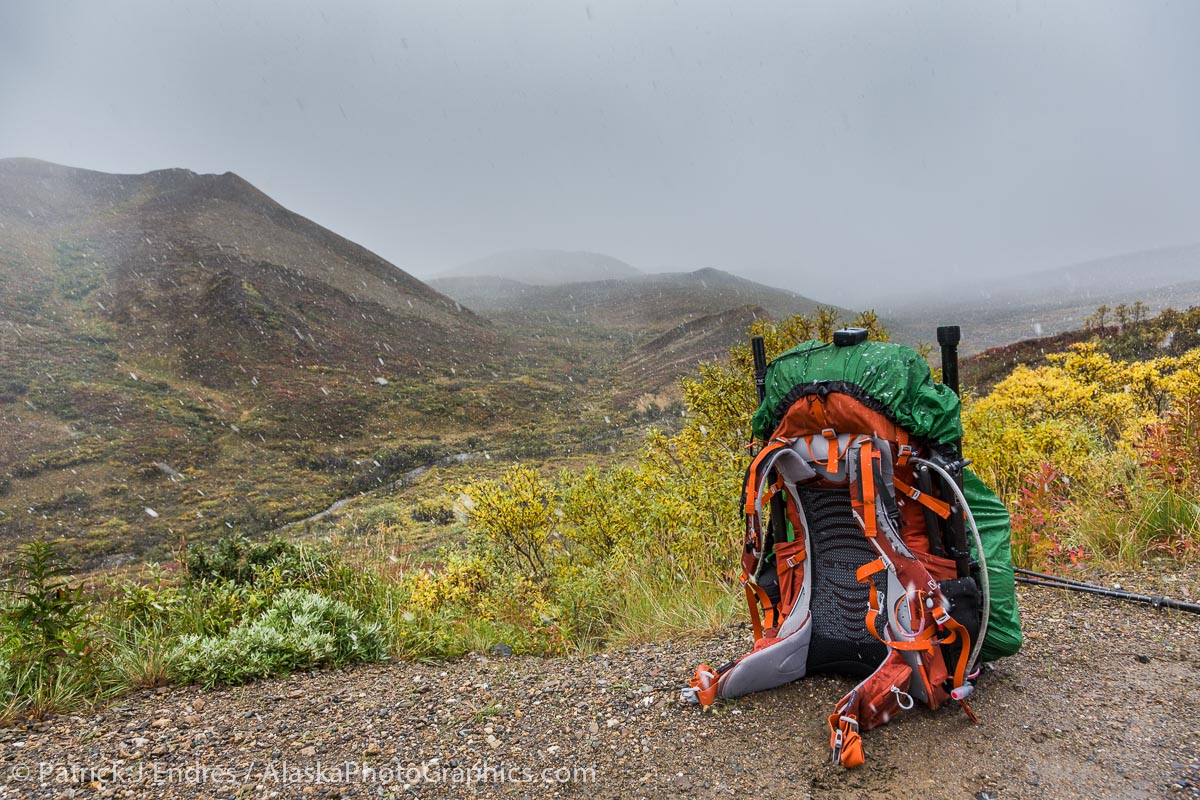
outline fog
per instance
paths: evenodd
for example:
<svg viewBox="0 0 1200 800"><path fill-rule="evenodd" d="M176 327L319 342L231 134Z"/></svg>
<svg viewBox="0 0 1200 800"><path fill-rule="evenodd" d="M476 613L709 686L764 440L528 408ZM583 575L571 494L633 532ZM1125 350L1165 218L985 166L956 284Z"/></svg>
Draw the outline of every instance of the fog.
<svg viewBox="0 0 1200 800"><path fill-rule="evenodd" d="M179 166L202 172L235 171L290 207L423 277L498 250L532 247L597 251L650 271L715 267L847 305L943 281L1029 271L1128 251L1200 240L1200 47L1200 4L1140 2L967 3L455 2L393 3L196 2L48 3L19 1L0 4L0 157L25 156L117 173Z"/></svg>

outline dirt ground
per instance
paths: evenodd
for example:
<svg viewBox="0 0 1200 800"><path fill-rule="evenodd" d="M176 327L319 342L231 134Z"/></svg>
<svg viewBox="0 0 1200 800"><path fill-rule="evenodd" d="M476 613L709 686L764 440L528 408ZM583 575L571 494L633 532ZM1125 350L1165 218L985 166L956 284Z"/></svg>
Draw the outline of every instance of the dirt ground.
<svg viewBox="0 0 1200 800"><path fill-rule="evenodd" d="M442 665L400 663L310 674L245 687L210 690L187 688L140 692L95 715L56 718L0 731L0 798L83 797L650 797L879 798L1125 798L1200 797L1200 617L1042 588L1019 588L1027 642L1022 652L987 669L972 702L981 723L972 725L957 707L914 711L864 736L868 763L852 772L830 765L825 717L851 681L823 676L715 707L709 714L677 701L677 688L703 659L717 665L748 647L748 630L739 625L707 640L649 644L587 657L548 659L475 655ZM1200 597L1197 574L1139 579L1175 596Z"/></svg>

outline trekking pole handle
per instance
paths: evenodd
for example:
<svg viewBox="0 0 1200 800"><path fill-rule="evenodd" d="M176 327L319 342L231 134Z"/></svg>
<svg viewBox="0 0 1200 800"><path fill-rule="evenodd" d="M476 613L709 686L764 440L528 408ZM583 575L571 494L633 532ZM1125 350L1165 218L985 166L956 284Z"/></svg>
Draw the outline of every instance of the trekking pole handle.
<svg viewBox="0 0 1200 800"><path fill-rule="evenodd" d="M754 369L754 378L757 401L761 405L765 397L765 379L767 368L764 340L761 336L755 336L751 340Z"/></svg>
<svg viewBox="0 0 1200 800"><path fill-rule="evenodd" d="M943 383L951 389L956 395L960 395L958 346L961 340L961 330L959 326L938 326L937 331L937 339L941 352Z"/></svg>

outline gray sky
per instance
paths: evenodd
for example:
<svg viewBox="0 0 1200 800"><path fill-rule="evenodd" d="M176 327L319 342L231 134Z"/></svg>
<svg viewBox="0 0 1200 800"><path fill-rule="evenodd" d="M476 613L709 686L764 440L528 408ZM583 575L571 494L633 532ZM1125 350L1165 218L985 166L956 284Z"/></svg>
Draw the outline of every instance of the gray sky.
<svg viewBox="0 0 1200 800"><path fill-rule="evenodd" d="M503 248L536 247L594 250L620 257L645 270L721 268L835 302L952 274L1022 272L1126 251L1200 241L1200 2L869 2L496 2L52 2L12 0L0 4L0 156L29 156L106 171L133 172L179 166L202 172L236 171L284 204L422 276Z"/></svg>

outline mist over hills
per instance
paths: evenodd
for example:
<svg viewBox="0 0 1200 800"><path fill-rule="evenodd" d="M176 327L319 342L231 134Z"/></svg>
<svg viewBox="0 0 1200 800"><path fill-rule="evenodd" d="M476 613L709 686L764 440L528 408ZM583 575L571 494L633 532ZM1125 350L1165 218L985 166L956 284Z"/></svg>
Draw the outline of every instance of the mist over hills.
<svg viewBox="0 0 1200 800"><path fill-rule="evenodd" d="M1117 255L1026 274L980 282L970 290L961 289L952 296L966 300L974 296L1001 302L1018 302L1036 307L1041 306L1051 307L1062 303L1094 302L1098 304L1114 299L1141 296L1147 300L1159 290L1200 280L1200 243L1182 246L1158 248Z"/></svg>
<svg viewBox="0 0 1200 800"><path fill-rule="evenodd" d="M880 312L885 315L898 339L930 338L922 329L929 327L929 320L964 324L963 350L971 353L1033 337L1048 336L1080 328L1101 304L1111 307L1142 301L1151 312L1170 307L1181 309L1200 304L1200 244L1144 250L1035 272L954 284L941 291L926 286L923 294L898 295L880 305Z"/></svg>
<svg viewBox="0 0 1200 800"><path fill-rule="evenodd" d="M599 253L542 249L521 249L496 253L452 268L440 274L437 278L458 278L474 276L484 276L511 280L530 285L555 285L636 277L641 272L634 267L614 257Z"/></svg>

